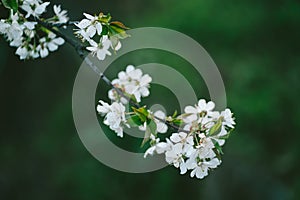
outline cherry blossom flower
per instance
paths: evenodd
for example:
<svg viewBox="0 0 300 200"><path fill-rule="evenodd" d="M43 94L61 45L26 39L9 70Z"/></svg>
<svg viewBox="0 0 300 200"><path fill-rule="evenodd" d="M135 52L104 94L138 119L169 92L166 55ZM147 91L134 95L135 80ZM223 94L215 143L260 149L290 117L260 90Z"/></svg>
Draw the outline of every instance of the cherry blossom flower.
<svg viewBox="0 0 300 200"><path fill-rule="evenodd" d="M97 106L97 110L100 114L105 115L104 122L104 124L109 126L110 129L116 132L119 137L123 137L123 125L126 125L125 113L125 109L124 105L120 103L114 102L110 105L100 100L99 103L101 103Z"/></svg>
<svg viewBox="0 0 300 200"><path fill-rule="evenodd" d="M202 118L206 116L210 116L212 112L213 108L214 110L215 104L211 101L210 101L206 103L206 100L202 99L201 98L198 102L198 103L199 104L194 106L196 107L190 106L185 107L185 113L188 115L184 118L185 122L190 122L195 121L200 118Z"/></svg>
<svg viewBox="0 0 300 200"><path fill-rule="evenodd" d="M211 169L216 168L220 163L220 161L216 158L214 158L209 161L205 161L199 162L191 172L190 176L192 177L196 176L198 179L202 179L206 176L208 175L208 170Z"/></svg>
<svg viewBox="0 0 300 200"><path fill-rule="evenodd" d="M149 84L152 80L152 78L147 74L143 75L143 74L142 70L138 69L137 69L132 65L128 65L125 71L121 71L118 75L118 79L114 79L111 84L113 84L125 91L125 93L129 94L134 96L137 102L141 102L141 97L144 97L149 96L150 92L149 89L150 85ZM116 93L113 95L109 95L112 100L118 99L117 98Z"/></svg>
<svg viewBox="0 0 300 200"><path fill-rule="evenodd" d="M111 44L111 43L107 36L103 36L99 44L93 41L94 40L89 41L91 45L92 46L87 47L86 49L92 52L92 55L96 55L99 60L104 60L106 56L107 55L111 55L110 51L108 49L110 48Z"/></svg>
<svg viewBox="0 0 300 200"><path fill-rule="evenodd" d="M155 153L160 154L164 153L172 148L171 147L172 143L167 139L167 142L159 142L160 140L159 138L155 138L154 134L153 136L152 134L150 137L152 141L153 144L154 142L154 145L147 149L144 155L144 159L145 158L149 155L153 155Z"/></svg>
<svg viewBox="0 0 300 200"><path fill-rule="evenodd" d="M24 17L26 18L30 17L32 15L34 17L38 17L46 11L46 7L51 3L49 2L44 2L43 4L41 0L25 0L21 6L22 9L27 12L26 16Z"/></svg>
<svg viewBox="0 0 300 200"><path fill-rule="evenodd" d="M55 14L55 19L53 23L56 24L63 23L61 24L66 23L67 23L69 19L67 16L67 12L66 10L62 10L61 7L61 5L54 5L53 8L53 10Z"/></svg>
<svg viewBox="0 0 300 200"><path fill-rule="evenodd" d="M99 35L101 35L102 29L102 25L99 21L99 17L90 15L91 14L84 13L84 16L87 18L80 21L81 22L74 24L80 29L75 32L75 33L81 36L83 40L86 40L90 42L92 37L94 37L96 33ZM110 44L111 46L111 43Z"/></svg>

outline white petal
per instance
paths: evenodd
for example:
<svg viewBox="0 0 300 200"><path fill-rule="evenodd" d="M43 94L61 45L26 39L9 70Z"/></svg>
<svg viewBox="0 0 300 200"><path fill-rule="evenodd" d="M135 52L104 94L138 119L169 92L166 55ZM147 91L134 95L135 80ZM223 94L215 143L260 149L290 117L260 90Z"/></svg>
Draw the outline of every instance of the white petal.
<svg viewBox="0 0 300 200"><path fill-rule="evenodd" d="M100 35L101 35L102 30L102 26L101 23L97 23L96 22L95 27L97 31L97 34Z"/></svg>
<svg viewBox="0 0 300 200"><path fill-rule="evenodd" d="M146 74L143 76L142 77L140 80L140 84L141 86L145 86L149 84L152 80L152 78L147 74Z"/></svg>
<svg viewBox="0 0 300 200"><path fill-rule="evenodd" d="M55 43L51 42L47 44L47 46L50 51L54 51L58 49L58 47Z"/></svg>
<svg viewBox="0 0 300 200"><path fill-rule="evenodd" d="M74 24L81 29L83 29L87 27L91 24L91 21L87 19L85 19L81 20L78 24Z"/></svg>
<svg viewBox="0 0 300 200"><path fill-rule="evenodd" d="M44 58L48 56L49 54L49 52L47 48L44 48L40 50L40 54L41 58Z"/></svg>
<svg viewBox="0 0 300 200"><path fill-rule="evenodd" d="M145 97L149 96L150 94L150 92L148 88L146 87L141 87L139 90L142 96Z"/></svg>
<svg viewBox="0 0 300 200"><path fill-rule="evenodd" d="M135 68L133 65L128 65L126 69L126 73L128 73L136 69Z"/></svg>
<svg viewBox="0 0 300 200"><path fill-rule="evenodd" d="M155 112L154 115L155 116L161 119L165 119L166 115L163 111L159 110Z"/></svg>
<svg viewBox="0 0 300 200"><path fill-rule="evenodd" d="M86 31L87 36L91 38L96 34L96 28L95 27L91 25L91 26L88 27Z"/></svg>
<svg viewBox="0 0 300 200"><path fill-rule="evenodd" d="M179 143L181 140L181 138L179 134L177 133L173 133L170 138L171 141L175 143Z"/></svg>
<svg viewBox="0 0 300 200"><path fill-rule="evenodd" d="M195 113L196 114L198 112L196 108L192 106L186 106L184 110L186 114L187 113Z"/></svg>
<svg viewBox="0 0 300 200"><path fill-rule="evenodd" d="M128 72L128 74L132 79L139 80L142 76L142 71L139 69L135 69L135 70Z"/></svg>
<svg viewBox="0 0 300 200"><path fill-rule="evenodd" d="M207 103L206 109L209 110L213 110L215 106L215 103L211 101Z"/></svg>
<svg viewBox="0 0 300 200"><path fill-rule="evenodd" d="M58 45L60 45L64 44L65 40L64 42L64 39L59 37L60 38L56 38L52 41Z"/></svg>
<svg viewBox="0 0 300 200"><path fill-rule="evenodd" d="M160 133L166 133L168 129L168 126L163 123L157 123L157 132Z"/></svg>
<svg viewBox="0 0 300 200"><path fill-rule="evenodd" d="M95 18L95 17L89 14L85 13L83 13L83 14L87 19L92 20Z"/></svg>

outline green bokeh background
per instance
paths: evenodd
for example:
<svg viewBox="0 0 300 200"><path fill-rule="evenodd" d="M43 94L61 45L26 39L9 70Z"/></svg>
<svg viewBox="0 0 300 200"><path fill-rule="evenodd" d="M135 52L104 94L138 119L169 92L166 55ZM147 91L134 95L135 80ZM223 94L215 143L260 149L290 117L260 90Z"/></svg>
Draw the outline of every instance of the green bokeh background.
<svg viewBox="0 0 300 200"><path fill-rule="evenodd" d="M64 9L68 9L71 19L80 19L82 12L95 13L110 12L115 19L119 19L131 28L149 26L163 27L173 29L188 35L197 41L207 50L218 66L226 87L228 105L235 113L237 124L236 130L223 149L225 153L222 165L203 180L191 179L187 174L182 176L173 166L155 172L143 174L127 174L107 167L92 157L80 141L73 122L71 106L71 99L73 83L81 61L72 47L66 44L47 58L33 61L20 61L14 54L15 49L9 47L1 36L0 43L0 89L1 93L0 154L0 199L130 199L277 199L300 199L299 146L300 110L299 104L300 90L300 39L300 2L295 0L278 1L256 0L249 1L193 0L178 1L170 0L159 1L123 0L96 0L56 1L51 2L62 4ZM199 97L209 98L206 87L201 78L193 76L190 67L185 61L165 52L146 50L142 52L134 52L114 63L107 73L110 78L115 77L115 73L130 63L137 65L149 62L158 62L180 68L193 85ZM144 101L151 104L160 102L170 109L177 106L176 101L170 101L172 94L165 88L154 85L151 89L153 96ZM126 136L124 139L117 138L113 133L107 132L108 137L117 144L125 148L136 151L140 141ZM100 81L98 98L105 98L105 85ZM1 17L7 17L7 12L1 8L0 13Z"/></svg>

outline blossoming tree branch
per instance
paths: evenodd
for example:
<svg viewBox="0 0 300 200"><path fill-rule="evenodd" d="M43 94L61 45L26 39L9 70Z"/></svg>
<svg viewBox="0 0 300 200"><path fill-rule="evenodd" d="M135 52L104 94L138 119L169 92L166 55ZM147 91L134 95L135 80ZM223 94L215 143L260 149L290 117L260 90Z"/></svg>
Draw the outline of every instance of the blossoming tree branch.
<svg viewBox="0 0 300 200"><path fill-rule="evenodd" d="M105 124L120 137L123 137L123 128L138 127L144 134L142 145L149 146L144 155L145 159L149 155L164 154L166 162L180 170L180 174L184 174L190 171L190 176L201 179L208 175L208 172L221 164L222 148L234 127L235 123L232 112L228 108L220 112L214 110L215 103L201 99L194 105L185 106L184 113L179 114L176 110L170 116L160 110L154 112L148 109L146 105L141 106L142 98L150 95L150 84L152 80L151 76L134 67L133 65L128 65L125 70L118 73L117 78L111 81L102 73L98 72L100 76L111 88L108 92L110 103L99 100L96 110L102 116ZM122 47L121 40L128 37L126 32L128 28L120 22L112 21L112 17L108 14L93 15L84 13L84 19L77 21L70 21L67 15L67 11L62 9L61 5L53 5L52 17L48 18L43 17L51 3L38 0L2 0L2 5L8 9L9 18L0 20L0 32L9 43L9 45L16 48L16 54L22 60L48 57L49 53L55 51L66 42L73 46L82 58L90 52L100 60L104 60L106 56L110 56L112 52L116 52ZM78 39L65 35L61 30L73 26L75 35ZM167 133L168 129L172 130L172 135L161 142L160 136Z"/></svg>

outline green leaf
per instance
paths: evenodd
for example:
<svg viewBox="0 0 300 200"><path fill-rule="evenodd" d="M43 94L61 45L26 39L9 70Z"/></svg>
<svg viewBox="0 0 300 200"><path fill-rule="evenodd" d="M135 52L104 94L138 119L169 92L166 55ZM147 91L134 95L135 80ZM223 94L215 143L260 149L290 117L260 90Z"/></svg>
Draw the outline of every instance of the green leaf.
<svg viewBox="0 0 300 200"><path fill-rule="evenodd" d="M112 26L114 26L119 28L123 30L127 30L131 29L127 27L122 23L118 21L114 21L109 24Z"/></svg>
<svg viewBox="0 0 300 200"><path fill-rule="evenodd" d="M147 124L145 133L144 138L141 145L142 148L145 144L145 143L149 141L150 137L151 134L156 135L157 131L157 126L155 122L153 121L155 120L149 120L149 122Z"/></svg>
<svg viewBox="0 0 300 200"><path fill-rule="evenodd" d="M131 116L131 117L127 119L127 123L132 127L136 127L142 125L143 123L139 117L140 116L135 115Z"/></svg>
<svg viewBox="0 0 300 200"><path fill-rule="evenodd" d="M125 29L126 30L128 29L126 26L126 29L124 25L124 28L122 25L121 27L119 23L112 23L114 22L110 23L109 28L110 34L111 36L115 35L116 36L120 39L124 39L130 36L126 33Z"/></svg>
<svg viewBox="0 0 300 200"><path fill-rule="evenodd" d="M140 118L142 122L146 122L149 114L147 110L146 111L146 107L136 108L132 107L134 108L132 108L135 114Z"/></svg>
<svg viewBox="0 0 300 200"><path fill-rule="evenodd" d="M4 6L5 7L9 9L11 9L15 12L17 12L18 8L18 0L2 0L2 2Z"/></svg>
<svg viewBox="0 0 300 200"><path fill-rule="evenodd" d="M222 124L222 118L219 118L215 124L211 127L209 131L208 136L213 136L219 134L221 132Z"/></svg>
<svg viewBox="0 0 300 200"><path fill-rule="evenodd" d="M178 126L180 126L184 123L182 119L175 119L171 122L174 122L172 123Z"/></svg>
<svg viewBox="0 0 300 200"><path fill-rule="evenodd" d="M108 28L105 24L104 26L103 24L102 29L101 35L108 35Z"/></svg>
<svg viewBox="0 0 300 200"><path fill-rule="evenodd" d="M212 141L215 147L213 150L215 153L218 159L221 160L221 154L223 154L222 148L216 140L212 139Z"/></svg>
<svg viewBox="0 0 300 200"><path fill-rule="evenodd" d="M157 133L157 126L155 122L153 121L155 120L149 120L147 124L147 128L148 126L150 130L153 135L156 135Z"/></svg>
<svg viewBox="0 0 300 200"><path fill-rule="evenodd" d="M178 113L177 114L177 110L175 110L172 116L172 118L175 118L176 117Z"/></svg>

